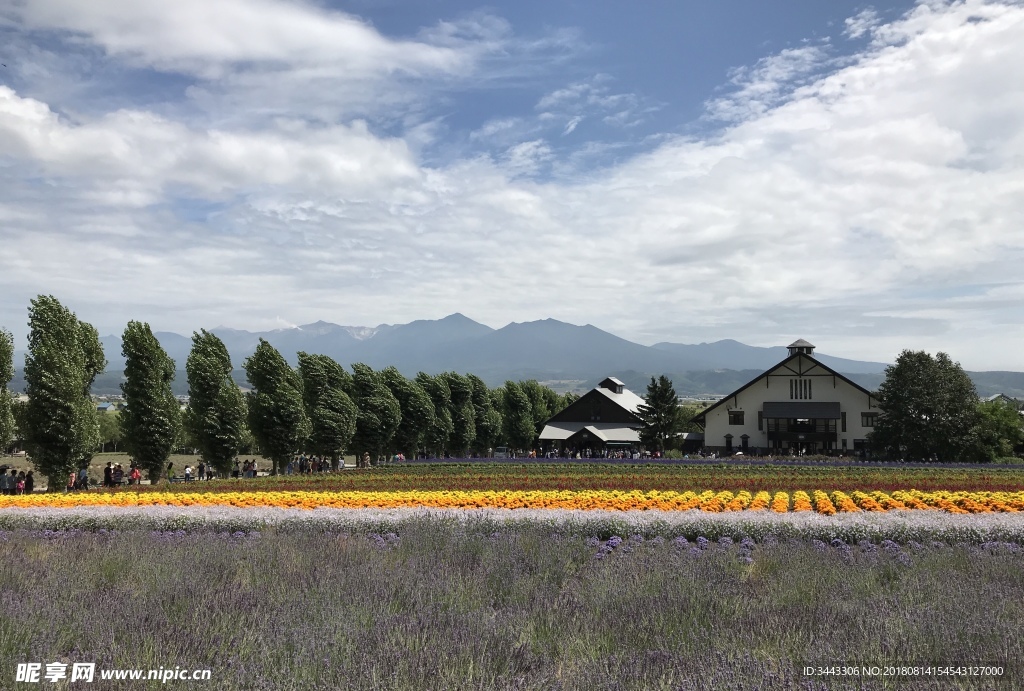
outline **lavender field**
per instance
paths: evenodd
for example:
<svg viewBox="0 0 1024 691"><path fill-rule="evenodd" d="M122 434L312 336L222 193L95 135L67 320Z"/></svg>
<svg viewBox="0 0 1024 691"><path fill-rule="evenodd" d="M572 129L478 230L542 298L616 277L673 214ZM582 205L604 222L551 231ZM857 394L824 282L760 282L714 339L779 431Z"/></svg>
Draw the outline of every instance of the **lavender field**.
<svg viewBox="0 0 1024 691"><path fill-rule="evenodd" d="M614 536L606 539L525 527L491 533L428 518L404 520L398 533L265 530L242 532L118 530L0 531L0 651L2 688L39 686L13 683L16 662L57 660L96 661L100 667L153 668L179 665L213 670L208 682L98 681L65 688L346 689L597 689L906 688L908 681L814 680L800 676L807 664L994 663L1006 669L1002 681L949 677L914 683L911 688L1020 688L1015 660L1024 646L1024 550L1009 542L974 544L815 541L764 537L754 540Z"/></svg>

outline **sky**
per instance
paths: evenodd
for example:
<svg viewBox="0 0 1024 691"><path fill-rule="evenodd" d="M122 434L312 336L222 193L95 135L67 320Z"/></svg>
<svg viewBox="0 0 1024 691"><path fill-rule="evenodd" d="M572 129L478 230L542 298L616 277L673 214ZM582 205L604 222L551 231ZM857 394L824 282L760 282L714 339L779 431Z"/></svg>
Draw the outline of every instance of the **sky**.
<svg viewBox="0 0 1024 691"><path fill-rule="evenodd" d="M480 4L458 0L218 0L8 0L0 5L0 324L24 347L29 300L51 293L104 334L119 333L130 318L183 334L220 325L260 331L322 321L369 326L462 313L489 326L548 318L595 326L640 343L695 343L731 338L753 345L782 345L804 337L830 355L889 362L903 349L947 352L969 370L1024 369L1024 15L1024 3L1004 0L855 3L844 0L732 0L728 2L575 0Z"/></svg>

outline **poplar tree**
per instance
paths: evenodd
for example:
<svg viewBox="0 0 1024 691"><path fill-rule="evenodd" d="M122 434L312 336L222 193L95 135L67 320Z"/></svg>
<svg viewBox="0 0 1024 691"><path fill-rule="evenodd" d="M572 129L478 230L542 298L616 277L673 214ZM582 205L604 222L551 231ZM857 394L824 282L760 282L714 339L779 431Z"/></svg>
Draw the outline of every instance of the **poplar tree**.
<svg viewBox="0 0 1024 691"><path fill-rule="evenodd" d="M496 445L501 435L502 419L501 414L494 406L490 392L484 381L475 375L470 374L466 377L472 389L471 400L474 411L474 418L476 435L473 444L474 448L481 454L485 454Z"/></svg>
<svg viewBox="0 0 1024 691"><path fill-rule="evenodd" d="M175 373L175 363L167 354L154 335L148 323L129 321L122 338L122 354L125 358L125 380L120 386L125 398L126 408L118 415L125 448L141 469L147 471L150 482L155 484L160 478L180 432L181 424L180 406L172 391L172 384Z"/></svg>
<svg viewBox="0 0 1024 691"><path fill-rule="evenodd" d="M515 381L506 381L502 392L503 404L503 433L509 445L515 449L524 450L531 448L536 435L533 417L533 409L529 399L520 386Z"/></svg>
<svg viewBox="0 0 1024 691"><path fill-rule="evenodd" d="M427 431L424 442L427 448L437 456L442 457L454 432L454 425L451 414L451 392L445 379L441 376L431 376L423 372L419 372L416 377L416 381L424 390L431 399L435 412L434 419Z"/></svg>
<svg viewBox="0 0 1024 691"><path fill-rule="evenodd" d="M353 445L358 454L368 453L373 463L384 454L401 422L401 408L398 401L385 384L381 375L362 363L353 364L353 387L358 415L355 435Z"/></svg>
<svg viewBox="0 0 1024 691"><path fill-rule="evenodd" d="M13 412L13 401L10 393L7 388L14 375L13 358L14 347L12 334L6 330L0 329L0 453L4 452L14 437L15 422Z"/></svg>
<svg viewBox="0 0 1024 691"><path fill-rule="evenodd" d="M464 455L473 443L476 437L475 418L475 412L472 401L472 386L468 379L455 372L446 372L440 375L448 386L450 394L449 411L452 421L453 428L449 441L449 447L460 455Z"/></svg>
<svg viewBox="0 0 1024 691"><path fill-rule="evenodd" d="M519 382L520 388L530 401L532 418L537 438L543 429L544 424L559 408L560 400L558 394L551 389L532 379Z"/></svg>
<svg viewBox="0 0 1024 691"><path fill-rule="evenodd" d="M223 342L214 334L202 330L193 334L193 345L186 363L190 401L185 417L186 425L206 462L210 464L224 477L229 473L245 432L246 407L242 393L231 377L232 366L229 354Z"/></svg>
<svg viewBox="0 0 1024 691"><path fill-rule="evenodd" d="M397 450L413 456L423 447L426 435L435 419L435 409L432 401L418 381L408 379L392 366L381 371L384 382L399 403L401 411L401 421L393 439L393 445Z"/></svg>
<svg viewBox="0 0 1024 691"><path fill-rule="evenodd" d="M298 372L291 367L277 349L261 338L255 352L243 362L243 366L252 390L246 394L249 428L257 440L265 457L270 458L272 465L271 474L276 475L300 448L309 433L309 421L304 408L302 396L302 382Z"/></svg>
<svg viewBox="0 0 1024 691"><path fill-rule="evenodd" d="M306 449L312 454L331 457L334 468L338 468L343 453L350 445L355 432L358 412L355 404L346 392L351 386L351 378L341 365L328 356L298 352L299 371L303 388L302 398L310 425L310 432L306 442Z"/></svg>
<svg viewBox="0 0 1024 691"><path fill-rule="evenodd" d="M96 329L80 320L54 297L41 295L29 303L29 340L24 372L28 399L21 416L25 444L36 468L47 477L49 492L63 490L71 473L88 463L99 440L95 409L89 393L96 376L104 370L106 362Z"/></svg>

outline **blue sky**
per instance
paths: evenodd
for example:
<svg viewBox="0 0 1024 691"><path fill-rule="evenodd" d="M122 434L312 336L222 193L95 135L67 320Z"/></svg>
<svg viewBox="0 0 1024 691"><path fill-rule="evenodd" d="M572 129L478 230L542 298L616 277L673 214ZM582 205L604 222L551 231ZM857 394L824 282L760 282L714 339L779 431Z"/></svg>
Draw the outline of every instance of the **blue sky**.
<svg viewBox="0 0 1024 691"><path fill-rule="evenodd" d="M1024 5L1010 0L867 4L843 2L526 2L483 5L460 1L311 3L280 0L90 0L15 0L0 11L0 324L24 339L27 301L38 293L53 293L103 333L119 332L129 318L181 333L219 324L257 330L325 320L350 325L397 323L460 312L492 326L547 317L594 325L639 342L697 342L731 338L757 345L778 345L802 336L835 356L891 361L902 348L946 351L971 369L1024 369L1021 262L1024 258Z"/></svg>

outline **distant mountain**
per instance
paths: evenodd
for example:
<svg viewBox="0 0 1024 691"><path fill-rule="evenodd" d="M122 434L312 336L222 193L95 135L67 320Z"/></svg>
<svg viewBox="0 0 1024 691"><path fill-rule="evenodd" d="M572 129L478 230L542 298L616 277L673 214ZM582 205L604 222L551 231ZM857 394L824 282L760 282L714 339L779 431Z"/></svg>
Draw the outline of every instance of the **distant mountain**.
<svg viewBox="0 0 1024 691"><path fill-rule="evenodd" d="M692 345L673 343L657 343L652 348L672 353L683 359L684 370L725 369L757 369L762 371L781 361L789 354L786 346L766 347L749 346L734 340L728 339L715 342ZM887 365L883 363L857 361L816 353L814 357L827 366L843 373L882 373Z"/></svg>
<svg viewBox="0 0 1024 691"><path fill-rule="evenodd" d="M437 320L419 320L404 324L369 327L339 325L322 321L291 328L257 332L218 327L211 330L223 340L232 358L236 380L244 383L243 360L253 353L262 337L296 365L298 351L326 354L347 367L361 361L377 369L393 365L410 378L420 371L435 373L449 370L476 374L493 387L508 379L575 380L589 389L606 376L615 375L640 394L652 375L667 374L680 394L727 394L787 356L786 347L753 347L731 339L699 344L659 343L651 347L637 344L590 325L579 326L551 319L509 324L497 330L457 313ZM815 352L815 358L873 391L882 380L885 363L857 361ZM983 397L999 392L1024 398L1024 373L1006 372L970 373ZM124 365L119 336L113 335L101 338L109 362L108 372L97 379L93 392L99 394L118 393ZM176 394L188 392L184 372L192 337L169 332L157 332L156 336L177 366ZM21 391L24 385L19 370L11 389ZM16 367L21 368L24 352L16 356Z"/></svg>

